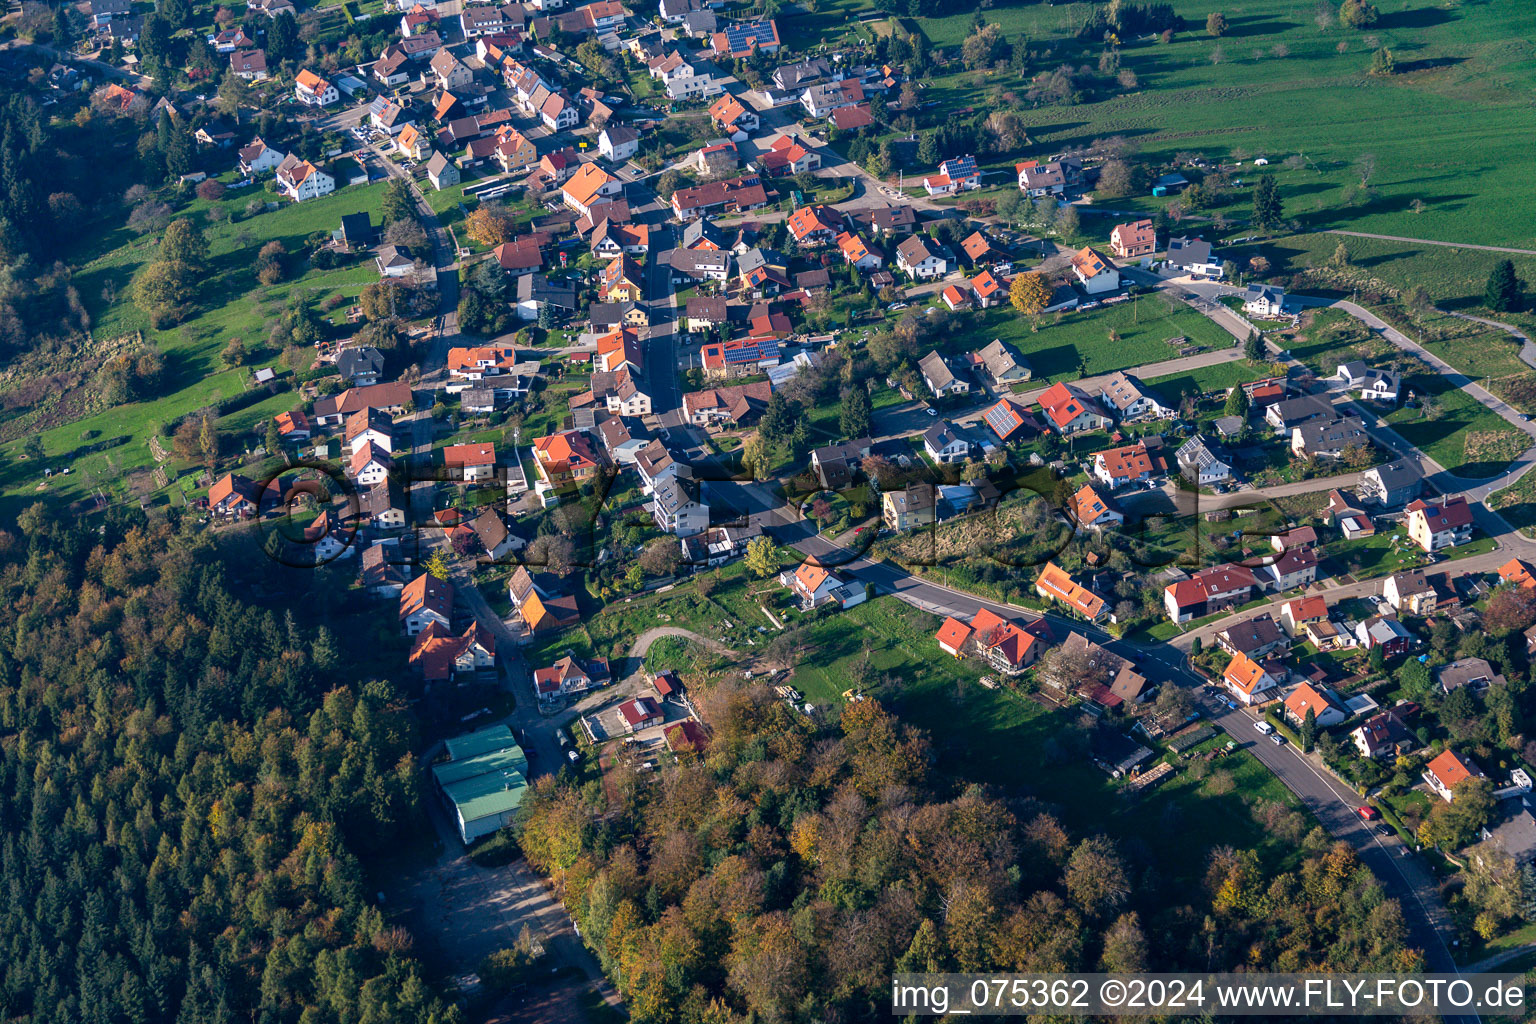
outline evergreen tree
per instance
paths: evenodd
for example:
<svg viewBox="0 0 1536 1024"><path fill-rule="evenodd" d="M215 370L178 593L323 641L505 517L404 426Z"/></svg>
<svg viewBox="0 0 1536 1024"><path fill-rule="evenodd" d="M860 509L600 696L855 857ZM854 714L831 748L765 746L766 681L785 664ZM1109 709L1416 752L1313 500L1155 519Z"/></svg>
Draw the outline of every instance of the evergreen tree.
<svg viewBox="0 0 1536 1024"><path fill-rule="evenodd" d="M272 20L268 31L266 51L269 58L274 62L296 59L299 55L300 43L299 30L296 19L290 11L285 10Z"/></svg>
<svg viewBox="0 0 1536 1024"><path fill-rule="evenodd" d="M1225 405L1225 414L1229 416L1235 416L1246 420L1250 406L1248 395L1242 386L1234 386L1228 396Z"/></svg>
<svg viewBox="0 0 1536 1024"><path fill-rule="evenodd" d="M52 33L54 46L66 51L71 47L74 40L74 35L69 17L69 5L62 4L55 8Z"/></svg>
<svg viewBox="0 0 1536 1024"><path fill-rule="evenodd" d="M269 454L275 454L282 451L281 435L278 429L275 418L268 418L265 435L265 446Z"/></svg>
<svg viewBox="0 0 1536 1024"><path fill-rule="evenodd" d="M1300 729L1299 737L1301 741L1303 752L1310 753L1315 745L1317 734L1317 722L1314 708L1308 707Z"/></svg>
<svg viewBox="0 0 1536 1024"><path fill-rule="evenodd" d="M850 439L866 436L869 432L871 411L871 404L866 388L860 383L848 388L843 391L839 426L843 437Z"/></svg>
<svg viewBox="0 0 1536 1024"><path fill-rule="evenodd" d="M1255 362L1262 362L1266 356L1264 344L1260 335L1256 330L1251 330L1244 342L1244 355L1246 359Z"/></svg>
<svg viewBox="0 0 1536 1024"><path fill-rule="evenodd" d="M923 167L936 166L939 161L939 149L935 132L930 131L920 134L917 152L918 163Z"/></svg>
<svg viewBox="0 0 1536 1024"><path fill-rule="evenodd" d="M1486 287L1484 300L1486 307L1495 312L1513 312L1522 310L1524 305L1522 284L1516 275L1515 267L1510 259L1503 259L1496 264L1489 276Z"/></svg>
<svg viewBox="0 0 1536 1024"><path fill-rule="evenodd" d="M1271 230L1279 226L1283 219L1283 206L1272 174L1262 174L1255 185L1253 193L1253 226L1261 230Z"/></svg>

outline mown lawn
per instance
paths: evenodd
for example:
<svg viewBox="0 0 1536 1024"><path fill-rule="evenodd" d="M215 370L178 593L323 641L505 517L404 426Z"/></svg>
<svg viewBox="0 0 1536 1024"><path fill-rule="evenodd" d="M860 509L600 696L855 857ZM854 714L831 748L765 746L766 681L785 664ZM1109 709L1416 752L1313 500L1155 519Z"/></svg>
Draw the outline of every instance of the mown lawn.
<svg viewBox="0 0 1536 1024"><path fill-rule="evenodd" d="M1429 405L1416 408L1400 408L1386 416L1386 421L1409 442L1424 451L1454 474L1469 479L1485 479L1506 471L1510 462L1530 446L1529 438L1470 396L1450 384L1444 377L1433 374L1414 374L1405 378L1405 384L1418 396L1429 396Z"/></svg>
<svg viewBox="0 0 1536 1024"><path fill-rule="evenodd" d="M1144 297L1139 300L1093 310L1038 318L1038 330L1033 330L1031 320L1008 307L994 308L957 321L956 335L965 338L960 344L967 349L980 348L996 337L1015 345L1031 366L1035 381L1046 382L1102 374L1177 358L1182 346L1202 350L1228 347L1233 339L1221 328L1183 304L1170 305L1158 297ZM1181 338L1186 340L1178 347L1169 342Z"/></svg>
<svg viewBox="0 0 1536 1024"><path fill-rule="evenodd" d="M1183 395L1199 395L1217 391L1224 392L1237 385L1260 379L1269 375L1271 371L1267 364L1254 364L1244 359L1205 367L1177 374L1147 380L1145 383L1160 393L1166 400L1175 402Z"/></svg>

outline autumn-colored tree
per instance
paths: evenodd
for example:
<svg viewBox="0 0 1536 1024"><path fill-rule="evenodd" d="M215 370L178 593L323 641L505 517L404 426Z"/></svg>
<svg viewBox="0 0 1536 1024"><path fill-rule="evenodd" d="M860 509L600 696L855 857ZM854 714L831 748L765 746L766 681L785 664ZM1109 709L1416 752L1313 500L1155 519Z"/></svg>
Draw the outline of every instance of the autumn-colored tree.
<svg viewBox="0 0 1536 1024"><path fill-rule="evenodd" d="M780 554L774 542L766 536L758 536L749 541L744 558L744 565L759 578L766 578L775 574L778 570L780 563Z"/></svg>
<svg viewBox="0 0 1536 1024"><path fill-rule="evenodd" d="M1497 637L1524 630L1536 622L1536 589L1524 586L1500 587L1489 598L1482 616L1482 624L1489 634Z"/></svg>
<svg viewBox="0 0 1536 1024"><path fill-rule="evenodd" d="M494 247L512 239L516 232L516 219L514 214L500 203L486 202L476 207L466 219L466 231L474 240L487 247Z"/></svg>
<svg viewBox="0 0 1536 1024"><path fill-rule="evenodd" d="M434 549L423 566L428 574L440 580L447 580L450 575L450 567L441 549Z"/></svg>
<svg viewBox="0 0 1536 1024"><path fill-rule="evenodd" d="M1009 294L1010 303L1018 311L1027 315L1033 315L1043 310L1049 305L1052 293L1051 286L1042 274L1035 272L1019 274L1010 285Z"/></svg>

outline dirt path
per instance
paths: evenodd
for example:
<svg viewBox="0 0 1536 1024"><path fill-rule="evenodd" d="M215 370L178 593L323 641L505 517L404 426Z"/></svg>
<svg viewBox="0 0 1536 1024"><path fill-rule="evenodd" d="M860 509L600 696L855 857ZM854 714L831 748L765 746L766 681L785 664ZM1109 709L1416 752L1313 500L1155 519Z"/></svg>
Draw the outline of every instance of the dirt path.
<svg viewBox="0 0 1536 1024"><path fill-rule="evenodd" d="M1514 254L1536 256L1536 250L1424 239L1420 238L1370 233L1338 229L1331 229L1328 233L1339 235L1416 244L1423 244L1453 248Z"/></svg>

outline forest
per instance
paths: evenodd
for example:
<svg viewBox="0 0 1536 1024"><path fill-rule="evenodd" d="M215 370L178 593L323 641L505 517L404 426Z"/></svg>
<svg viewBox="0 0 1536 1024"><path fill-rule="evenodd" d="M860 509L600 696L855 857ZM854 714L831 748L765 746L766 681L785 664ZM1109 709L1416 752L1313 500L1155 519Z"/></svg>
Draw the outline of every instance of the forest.
<svg viewBox="0 0 1536 1024"><path fill-rule="evenodd" d="M848 703L835 720L819 721L795 712L765 685L730 678L692 691L714 732L708 749L654 775L639 775L617 765L607 798L600 785L541 779L523 806L519 839L529 862L550 878L640 1024L878 1020L889 1016L889 975L893 971L1417 970L1421 955L1406 947L1403 915L1351 849L1313 828L1288 870L1267 870L1253 853L1211 842L1200 886L1170 885L1141 843L1068 833L1051 806L939 775L927 739L871 699Z"/></svg>
<svg viewBox="0 0 1536 1024"><path fill-rule="evenodd" d="M411 938L372 905L359 851L380 848L422 825L412 716L387 681L358 676L370 641L239 597L234 582L252 566L231 566L207 535L171 523L111 518L99 527L59 519L38 504L18 517L19 534L0 531L0 594L12 612L0 634L0 989L0 1018L30 1024L257 1021L263 1024L453 1023L461 1016L435 994L410 954ZM255 565L255 575L271 578L272 566Z"/></svg>

